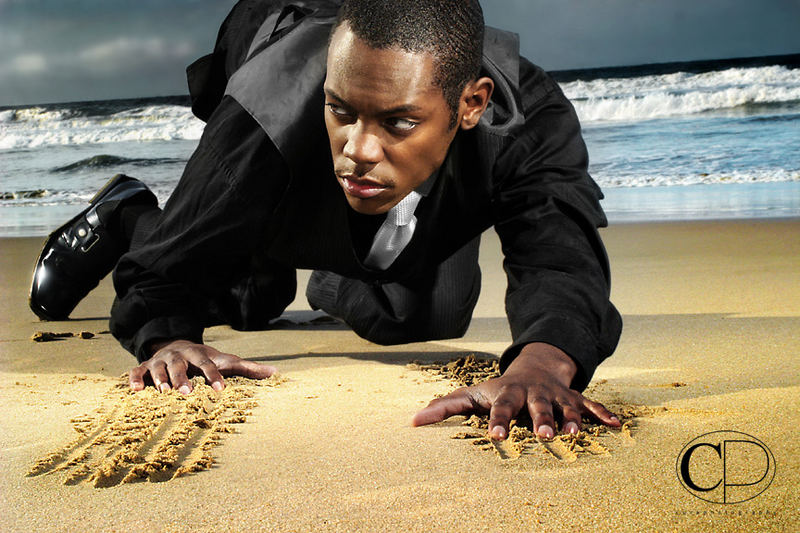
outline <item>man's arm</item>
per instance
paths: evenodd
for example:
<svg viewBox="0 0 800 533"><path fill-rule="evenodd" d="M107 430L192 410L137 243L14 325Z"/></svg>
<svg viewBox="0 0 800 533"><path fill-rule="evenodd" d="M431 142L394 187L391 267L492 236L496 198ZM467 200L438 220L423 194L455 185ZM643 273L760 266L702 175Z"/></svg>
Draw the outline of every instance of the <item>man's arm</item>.
<svg viewBox="0 0 800 533"><path fill-rule="evenodd" d="M189 161L179 184L144 244L123 256L114 271L114 282L117 295L112 311L110 326L115 337L144 364L158 353L160 359L168 354L156 349L154 343L172 340L188 341L194 346L201 345L203 328L213 321L211 309L231 300L230 287L248 272L255 249L261 246L270 217L288 185L289 174L280 154L257 123L232 99L225 97L209 121L197 149ZM185 358L190 364L197 350L184 345ZM143 374L133 373L132 378L138 376L134 388L142 381ZM185 373L180 376L178 387L185 383ZM202 368L211 382L215 377ZM153 365L152 361L144 366L149 369ZM169 355L174 359L174 350Z"/></svg>
<svg viewBox="0 0 800 533"><path fill-rule="evenodd" d="M531 342L544 342L558 347L576 362L577 372L571 385L576 390L584 390L597 366L614 351L621 332L621 317L610 301L610 272L606 251L596 229L608 223L599 203L602 193L587 173L588 157L574 109L556 84L539 69L521 58L521 89L526 119L524 128L497 161L496 228L501 240L505 258L504 265L508 278L506 308L512 332L513 344L501 357L501 371L505 370L524 346Z"/></svg>
<svg viewBox="0 0 800 533"><path fill-rule="evenodd" d="M236 271L246 269L247 255L257 243L256 233L285 185L285 164L256 122L236 103L224 96L227 81L244 61L252 40L264 20L282 6L278 3L255 0L239 0L221 25L213 52L188 67L187 72L193 112L202 120L208 122L199 146L188 163L181 181L166 207L160 223L143 247L123 257L114 273L118 296L112 309L111 329L122 345L136 356L141 365L130 372L131 387L136 391L144 387L144 379L148 374L160 390L173 386L179 389L192 387L187 375L188 369L200 370L213 386L222 386L222 375L269 376L275 368L245 361L202 344L202 332L209 319L210 298L222 296L219 289L229 288ZM258 206L259 199L267 200Z"/></svg>
<svg viewBox="0 0 800 533"><path fill-rule="evenodd" d="M434 422L455 414L473 411L490 412L490 434L498 438L506 438L510 419L526 406L534 422L534 429L540 436L553 437L557 417L563 430L577 432L584 413L612 426L620 423L602 406L581 396L598 364L614 351L621 329L621 318L609 300L610 285L607 258L596 229L607 222L599 205L600 191L587 173L588 158L574 110L555 83L525 60L521 61L521 91L526 122L496 163L495 218L505 257L504 265L508 278L506 305L514 344L501 356L501 377L473 387L464 388L434 401L414 417L414 425Z"/></svg>

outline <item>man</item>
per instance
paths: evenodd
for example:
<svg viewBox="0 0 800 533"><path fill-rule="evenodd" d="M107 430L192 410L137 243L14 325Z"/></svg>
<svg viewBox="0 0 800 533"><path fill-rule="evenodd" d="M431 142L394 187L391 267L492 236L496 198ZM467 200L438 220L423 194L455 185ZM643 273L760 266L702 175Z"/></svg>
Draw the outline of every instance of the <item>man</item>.
<svg viewBox="0 0 800 533"><path fill-rule="evenodd" d="M414 425L434 423L453 415L477 411L490 412L489 435L506 439L511 418L527 408L539 436L553 437L557 420L565 432L578 432L584 414L613 426L620 423L606 408L580 395L598 364L614 351L621 329L620 316L609 301L608 261L596 228L606 223L598 202L602 195L586 171L587 157L574 111L554 81L519 55L516 36L484 27L479 4L469 0L351 0L280 2L250 0L238 3L221 29L215 52L189 68L194 111L209 122L177 188L161 213L137 189L138 201L115 193L132 179L121 177L87 210L99 212L88 231L80 215L54 234L36 268L52 280L67 277L46 258L78 261L74 244L95 231L113 233L131 249L116 265L111 331L142 363L130 372L131 388L141 391L148 376L160 390L190 391L189 371L201 372L217 391L224 387L223 375L268 376L276 369L224 353L202 343L203 327L224 322L238 329L264 329L296 296L295 268L314 269L306 294L310 304L348 323L358 335L383 345L463 336L481 288L477 258L480 233L493 225L501 238L509 282L506 303L514 343L501 357L502 376L435 400L414 416ZM35 276L30 305L42 317L46 282Z"/></svg>

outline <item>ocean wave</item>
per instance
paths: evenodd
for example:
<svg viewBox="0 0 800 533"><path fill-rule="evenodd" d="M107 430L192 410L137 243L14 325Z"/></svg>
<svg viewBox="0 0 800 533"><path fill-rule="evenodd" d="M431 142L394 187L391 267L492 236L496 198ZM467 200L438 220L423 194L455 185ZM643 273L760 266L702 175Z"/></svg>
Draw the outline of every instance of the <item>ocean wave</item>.
<svg viewBox="0 0 800 533"><path fill-rule="evenodd" d="M48 188L47 189L25 190L14 190L0 191L0 207L31 207L76 206L76 213L92 199L97 192L96 188L88 189ZM175 188L175 183L159 183L149 187L158 199L162 206Z"/></svg>
<svg viewBox="0 0 800 533"><path fill-rule="evenodd" d="M10 191L4 192L0 191L0 200L19 200L38 199L46 197L49 191L45 189L38 189L34 190Z"/></svg>
<svg viewBox="0 0 800 533"><path fill-rule="evenodd" d="M164 164L185 163L185 160L174 158L129 158L111 155L102 154L83 159L73 163L59 167L53 168L51 172L70 172L78 170L104 168L116 166L120 165L149 166Z"/></svg>
<svg viewBox="0 0 800 533"><path fill-rule="evenodd" d="M21 190L0 191L0 205L9 206L40 206L69 205L85 203L92 195L88 193L79 193L75 191L63 189L49 189Z"/></svg>
<svg viewBox="0 0 800 533"><path fill-rule="evenodd" d="M114 113L90 114L86 108L66 106L62 108L35 107L0 110L0 149L7 150L55 145L75 145L141 141L198 140L202 134L204 123L192 115L190 108L177 105L147 105L120 110Z"/></svg>
<svg viewBox="0 0 800 533"><path fill-rule="evenodd" d="M707 184L716 184L771 183L800 181L800 172L795 170L788 170L771 168L769 169L727 172L696 173L651 175L645 174L632 174L628 173L622 174L606 175L600 171L591 172L594 179L602 188L633 187L657 187L680 186Z"/></svg>
<svg viewBox="0 0 800 533"><path fill-rule="evenodd" d="M772 106L783 111L797 107L800 102L800 70L777 66L752 68L737 68L697 74L681 72L632 78L602 79L587 81L576 81L563 84L564 92L573 103L582 122L612 121L634 121L737 109L747 110L748 105L761 111Z"/></svg>

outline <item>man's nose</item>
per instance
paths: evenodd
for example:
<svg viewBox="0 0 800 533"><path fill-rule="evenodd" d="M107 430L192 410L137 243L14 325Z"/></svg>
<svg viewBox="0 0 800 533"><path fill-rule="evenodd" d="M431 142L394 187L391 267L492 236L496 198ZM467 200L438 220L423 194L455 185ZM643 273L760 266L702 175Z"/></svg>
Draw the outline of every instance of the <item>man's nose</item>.
<svg viewBox="0 0 800 533"><path fill-rule="evenodd" d="M383 158L383 150L378 136L374 133L368 131L363 122L359 121L352 125L348 134L347 141L343 149L343 154L358 165L374 165L380 162Z"/></svg>

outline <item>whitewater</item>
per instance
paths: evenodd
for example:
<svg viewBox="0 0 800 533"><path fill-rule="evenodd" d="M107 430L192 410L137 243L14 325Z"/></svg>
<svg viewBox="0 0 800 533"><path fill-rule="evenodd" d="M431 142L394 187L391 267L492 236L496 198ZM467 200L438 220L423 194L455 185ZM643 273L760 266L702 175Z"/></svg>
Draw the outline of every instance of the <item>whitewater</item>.
<svg viewBox="0 0 800 533"><path fill-rule="evenodd" d="M798 71L781 66L770 66L758 68L737 68L697 74L681 72L632 78L579 81L564 84L562 88L575 107L583 123L611 121L636 121L684 115L711 114L741 114L762 105L761 112L800 103L800 75Z"/></svg>
<svg viewBox="0 0 800 533"><path fill-rule="evenodd" d="M693 72L685 71L562 81L561 85L579 117L590 156L590 173L607 194L603 205L611 221L800 216L800 70L783 64ZM152 187L162 203L169 197L202 133L204 124L192 115L186 96L0 108L0 235L46 234L81 207L112 174L120 172L138 177Z"/></svg>

